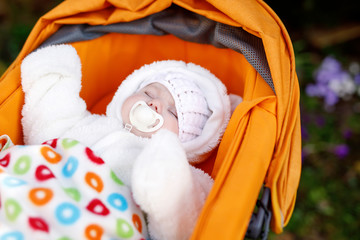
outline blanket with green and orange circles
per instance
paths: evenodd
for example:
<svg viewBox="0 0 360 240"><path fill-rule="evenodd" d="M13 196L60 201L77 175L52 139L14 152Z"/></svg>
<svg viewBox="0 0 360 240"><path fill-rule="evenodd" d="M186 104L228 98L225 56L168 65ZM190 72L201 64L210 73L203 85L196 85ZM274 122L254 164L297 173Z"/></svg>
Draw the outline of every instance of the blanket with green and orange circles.
<svg viewBox="0 0 360 240"><path fill-rule="evenodd" d="M102 159L96 156L91 149L72 139L55 139L40 145L13 146L10 139L6 136L0 136L0 239L83 239L147 239L147 232L143 214L132 198L131 192L105 163Z"/></svg>

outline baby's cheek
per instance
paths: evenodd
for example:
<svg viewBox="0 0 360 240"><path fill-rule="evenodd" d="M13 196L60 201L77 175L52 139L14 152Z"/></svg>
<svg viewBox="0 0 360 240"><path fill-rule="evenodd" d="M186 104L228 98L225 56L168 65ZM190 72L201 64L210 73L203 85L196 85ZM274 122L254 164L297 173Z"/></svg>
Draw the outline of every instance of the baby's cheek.
<svg viewBox="0 0 360 240"><path fill-rule="evenodd" d="M169 120L171 121L167 121L164 125L163 128L167 129L168 130L173 132L178 135L179 133L178 122L175 120Z"/></svg>

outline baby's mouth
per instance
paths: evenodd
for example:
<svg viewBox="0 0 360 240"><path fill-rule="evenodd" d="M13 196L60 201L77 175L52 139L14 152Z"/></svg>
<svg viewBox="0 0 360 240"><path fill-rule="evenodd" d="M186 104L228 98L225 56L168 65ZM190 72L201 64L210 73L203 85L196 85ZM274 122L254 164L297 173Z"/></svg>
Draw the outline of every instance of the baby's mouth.
<svg viewBox="0 0 360 240"><path fill-rule="evenodd" d="M164 122L163 117L146 104L144 101L137 101L133 106L130 111L129 116L130 122L132 127L135 127L138 131L145 132L154 132L161 128Z"/></svg>

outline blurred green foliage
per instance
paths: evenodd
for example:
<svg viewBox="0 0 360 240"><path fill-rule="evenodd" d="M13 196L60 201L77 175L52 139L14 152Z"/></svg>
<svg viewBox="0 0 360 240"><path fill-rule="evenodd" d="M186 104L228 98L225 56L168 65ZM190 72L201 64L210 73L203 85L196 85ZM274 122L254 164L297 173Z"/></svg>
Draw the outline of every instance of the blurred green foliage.
<svg viewBox="0 0 360 240"><path fill-rule="evenodd" d="M326 30L323 36L325 40L330 39L334 31L346 30L349 25L359 25L359 9L354 7L355 1L349 0L344 0L340 3L321 0L287 1L272 0L267 2L281 18L288 30L293 42L295 52L297 69L301 91L301 109L303 133L303 161L302 174L297 201L292 218L282 234L278 235L271 234L270 239L288 240L299 239L356 239L358 230L360 226L360 127L360 98L353 98L339 103L330 110L324 108L322 99L306 96L305 89L307 84L314 82L314 72L326 56L330 55L334 56L346 66L353 61L360 62L360 46L359 35L355 36L343 34L341 39L334 43L315 42L318 30ZM42 15L61 2L61 0L0 0L0 76L16 57L35 23ZM345 156L340 157L334 153L334 147L343 144L349 147L349 152ZM346 131L352 133L345 136Z"/></svg>
<svg viewBox="0 0 360 240"><path fill-rule="evenodd" d="M284 240L305 239L335 240L348 239L359 239L357 232L360 226L360 147L360 114L359 110L360 102L360 97L356 95L346 100L342 100L330 108L324 107L324 99L308 96L305 90L307 85L315 82L314 74L325 57L331 56L337 59L346 68L353 62L360 63L360 30L358 29L355 35L347 30L355 26L360 27L358 9L354 8L355 1L330 2L321 0L316 1L306 0L293 2L273 1L267 1L283 21L288 30L293 42L296 60L296 66L299 79L301 94L301 109L303 157L302 174L296 203L292 218L282 234L278 235L271 234L270 239ZM342 155L337 152L337 146L347 146L346 150ZM325 41L319 42L314 41L320 36ZM341 37L334 41L334 36L340 33Z"/></svg>
<svg viewBox="0 0 360 240"><path fill-rule="evenodd" d="M4 72L9 65L17 56L31 30L40 16L41 16L61 2L60 0L0 0L0 76Z"/></svg>
<svg viewBox="0 0 360 240"><path fill-rule="evenodd" d="M346 62L351 59L356 61L356 56L338 50L320 49L316 51L312 48L311 52L297 52L297 68L299 73L301 92L301 111L303 140L303 160L302 173L296 205L291 221L285 229L285 233L279 236L273 236L273 239L357 239L357 232L359 227L360 209L360 153L359 149L360 139L360 114L357 108L360 103L360 98L356 96L346 101L342 100L330 109L325 108L323 99L306 96L305 85L314 81L313 74L321 59L328 55L336 56ZM346 146L346 151L338 153L337 146Z"/></svg>

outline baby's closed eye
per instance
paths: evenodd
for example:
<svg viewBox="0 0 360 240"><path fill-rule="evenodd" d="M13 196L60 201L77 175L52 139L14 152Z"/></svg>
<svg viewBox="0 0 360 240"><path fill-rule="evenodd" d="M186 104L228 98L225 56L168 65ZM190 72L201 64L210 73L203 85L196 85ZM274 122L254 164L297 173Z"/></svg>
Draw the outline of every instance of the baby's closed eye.
<svg viewBox="0 0 360 240"><path fill-rule="evenodd" d="M153 98L152 95L153 94L149 91L145 91L145 93L144 91L145 95L151 98Z"/></svg>
<svg viewBox="0 0 360 240"><path fill-rule="evenodd" d="M177 119L178 119L177 113L175 109L170 109L172 108L168 109L169 113L172 115Z"/></svg>

